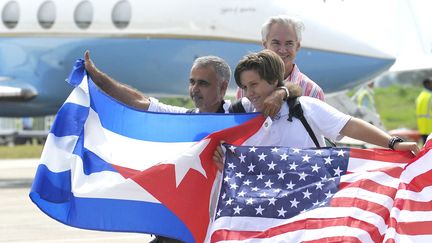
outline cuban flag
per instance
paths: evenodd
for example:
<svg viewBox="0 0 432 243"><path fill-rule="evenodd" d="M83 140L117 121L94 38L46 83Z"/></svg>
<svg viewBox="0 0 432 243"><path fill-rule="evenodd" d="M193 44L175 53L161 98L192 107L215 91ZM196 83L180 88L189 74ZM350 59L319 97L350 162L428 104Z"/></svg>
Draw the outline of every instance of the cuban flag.
<svg viewBox="0 0 432 243"><path fill-rule="evenodd" d="M207 114L203 115L187 114L168 114L145 112L128 107L117 102L98 89L86 74L83 60L78 60L68 80L75 88L59 111L46 142L30 193L31 200L45 213L54 219L69 226L95 230L150 233L177 239L187 242L203 242L210 222L211 196L218 184L216 179L218 172L212 160L213 152L221 139L234 144L240 144L259 129L264 119L256 114L230 115Z"/></svg>
<svg viewBox="0 0 432 243"><path fill-rule="evenodd" d="M281 147L251 146L237 146L225 144L226 156L219 198L207 239L207 242L359 242L432 242L432 141L429 141L416 158L411 153L379 149L332 148L320 149L305 149Z"/></svg>

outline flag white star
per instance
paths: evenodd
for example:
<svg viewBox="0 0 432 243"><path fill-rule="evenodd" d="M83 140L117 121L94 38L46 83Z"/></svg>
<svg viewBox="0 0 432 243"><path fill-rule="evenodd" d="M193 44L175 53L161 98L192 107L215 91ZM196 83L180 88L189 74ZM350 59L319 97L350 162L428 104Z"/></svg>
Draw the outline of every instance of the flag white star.
<svg viewBox="0 0 432 243"><path fill-rule="evenodd" d="M264 175L264 173L263 175L261 171L259 175L257 175L257 180L262 179L263 179Z"/></svg>
<svg viewBox="0 0 432 243"><path fill-rule="evenodd" d="M306 198L310 199L310 195L311 195L313 194L309 192L308 189L304 192L301 192L304 194L304 198Z"/></svg>
<svg viewBox="0 0 432 243"><path fill-rule="evenodd" d="M249 152L256 152L257 147L256 149L253 145L253 147L249 148Z"/></svg>
<svg viewBox="0 0 432 243"><path fill-rule="evenodd" d="M297 208L297 206L300 202L297 201L295 197L294 199L290 201L291 205L291 209L293 207Z"/></svg>
<svg viewBox="0 0 432 243"><path fill-rule="evenodd" d="M234 212L234 214L240 214L240 211L243 209L239 207L239 205L236 206L238 207L233 208Z"/></svg>
<svg viewBox="0 0 432 243"><path fill-rule="evenodd" d="M319 167L316 163L315 165L310 168L312 168L312 172L314 172L314 171L318 173L318 170L322 167Z"/></svg>
<svg viewBox="0 0 432 243"><path fill-rule="evenodd" d="M249 198L247 199L246 200L246 205L252 205L254 201L254 199L253 198Z"/></svg>
<svg viewBox="0 0 432 243"><path fill-rule="evenodd" d="M232 153L236 153L235 152L236 147L232 145L229 147L229 148Z"/></svg>
<svg viewBox="0 0 432 243"><path fill-rule="evenodd" d="M306 155L301 158L303 158L303 162L309 162L309 159L312 157L309 157L306 153Z"/></svg>
<svg viewBox="0 0 432 243"><path fill-rule="evenodd" d="M255 165L254 165L251 163L248 167L248 172L254 172Z"/></svg>
<svg viewBox="0 0 432 243"><path fill-rule="evenodd" d="M326 158L324 158L325 162L325 164L332 164L330 163L334 160L330 158L330 156Z"/></svg>
<svg viewBox="0 0 432 243"><path fill-rule="evenodd" d="M235 173L235 177L241 178L245 175L240 172L236 172L238 173Z"/></svg>
<svg viewBox="0 0 432 243"><path fill-rule="evenodd" d="M267 198L265 197L267 197L267 193L265 191L261 193L260 196L261 197Z"/></svg>
<svg viewBox="0 0 432 243"><path fill-rule="evenodd" d="M281 170L279 174L278 172L278 179L282 179L283 180L285 175L287 174L282 171L284 170Z"/></svg>
<svg viewBox="0 0 432 243"><path fill-rule="evenodd" d="M293 149L293 153L298 153L296 154L300 153L300 149L296 148L291 148Z"/></svg>
<svg viewBox="0 0 432 243"><path fill-rule="evenodd" d="M217 216L221 216L220 215L222 211L220 208L217 213Z"/></svg>
<svg viewBox="0 0 432 243"><path fill-rule="evenodd" d="M280 154L281 158L281 162L283 160L287 160L288 155L284 152L281 156Z"/></svg>
<svg viewBox="0 0 432 243"><path fill-rule="evenodd" d="M322 150L316 150L315 153L315 155L322 155Z"/></svg>
<svg viewBox="0 0 432 243"><path fill-rule="evenodd" d="M345 152L344 150L343 152L342 148L338 153L338 157L339 156L343 157Z"/></svg>
<svg viewBox="0 0 432 243"><path fill-rule="evenodd" d="M341 176L341 172L342 172L344 171L340 169L339 166L335 169L334 170L334 176Z"/></svg>
<svg viewBox="0 0 432 243"><path fill-rule="evenodd" d="M251 191L259 191L259 188L258 187L255 187L251 188Z"/></svg>
<svg viewBox="0 0 432 243"><path fill-rule="evenodd" d="M279 150L279 148L275 147L271 149L271 151L277 153Z"/></svg>
<svg viewBox="0 0 432 243"><path fill-rule="evenodd" d="M284 210L282 206L280 210L277 210L278 214L278 216L280 216L285 217L285 213L288 212Z"/></svg>
<svg viewBox="0 0 432 243"><path fill-rule="evenodd" d="M230 189L232 189L236 190L238 187L239 186L235 183L231 184L230 185Z"/></svg>
<svg viewBox="0 0 432 243"><path fill-rule="evenodd" d="M265 161L265 158L268 156L263 153L259 155L258 154L259 160L260 162L261 160Z"/></svg>
<svg viewBox="0 0 432 243"><path fill-rule="evenodd" d="M201 173L207 179L206 172L202 166L199 156L203 151L209 143L210 141L209 139L205 139L193 145L190 149L174 159L171 163L175 165L176 186L177 188L190 169L193 169Z"/></svg>
<svg viewBox="0 0 432 243"><path fill-rule="evenodd" d="M229 182L230 178L229 176L226 176L224 179L225 182Z"/></svg>
<svg viewBox="0 0 432 243"><path fill-rule="evenodd" d="M275 203L277 199L276 200L274 197L268 199L269 201L269 205L275 205Z"/></svg>
<svg viewBox="0 0 432 243"><path fill-rule="evenodd" d="M226 201L226 205L231 205L234 200L231 198L230 198Z"/></svg>
<svg viewBox="0 0 432 243"><path fill-rule="evenodd" d="M226 198L226 193L224 193L221 198L224 199Z"/></svg>
<svg viewBox="0 0 432 243"><path fill-rule="evenodd" d="M296 169L298 165L293 161L290 165L289 163L290 169L291 170L296 170Z"/></svg>
<svg viewBox="0 0 432 243"><path fill-rule="evenodd" d="M308 173L307 175L304 171L298 175L300 176L299 180L305 180L306 182L306 176L308 176Z"/></svg>
<svg viewBox="0 0 432 243"><path fill-rule="evenodd" d="M269 170L273 170L276 168L274 168L277 164L276 165L273 161L269 164L267 164L269 168L268 170L271 171Z"/></svg>
<svg viewBox="0 0 432 243"><path fill-rule="evenodd" d="M238 158L240 159L240 163L244 163L245 161L246 156L241 153L239 157Z"/></svg>
<svg viewBox="0 0 432 243"><path fill-rule="evenodd" d="M228 168L229 168L233 170L237 167L233 164L235 163L228 163Z"/></svg>
<svg viewBox="0 0 432 243"><path fill-rule="evenodd" d="M259 215L264 215L262 213L264 210L265 209L261 207L261 206L260 204L258 208L255 208L256 212L256 215L261 214Z"/></svg>
<svg viewBox="0 0 432 243"><path fill-rule="evenodd" d="M287 188L288 189L289 189L293 190L295 185L294 182L293 184L291 180L289 184L286 184Z"/></svg>
<svg viewBox="0 0 432 243"><path fill-rule="evenodd" d="M322 190L324 188L321 188L325 185L320 181L317 183L316 184L316 191L318 189Z"/></svg>
<svg viewBox="0 0 432 243"><path fill-rule="evenodd" d="M325 192L326 198L329 198L333 195L330 190L326 193Z"/></svg>
<svg viewBox="0 0 432 243"><path fill-rule="evenodd" d="M245 181L244 180L243 184L248 186L252 183L249 179Z"/></svg>
<svg viewBox="0 0 432 243"><path fill-rule="evenodd" d="M312 206L318 206L320 203L320 201L318 200L312 204L314 205Z"/></svg>
<svg viewBox="0 0 432 243"><path fill-rule="evenodd" d="M267 187L271 188L274 183L270 181L272 180L269 179L266 183L265 181L265 187Z"/></svg>
<svg viewBox="0 0 432 243"><path fill-rule="evenodd" d="M243 196L247 193L243 191L242 191L237 194L239 198L240 197L245 197Z"/></svg>

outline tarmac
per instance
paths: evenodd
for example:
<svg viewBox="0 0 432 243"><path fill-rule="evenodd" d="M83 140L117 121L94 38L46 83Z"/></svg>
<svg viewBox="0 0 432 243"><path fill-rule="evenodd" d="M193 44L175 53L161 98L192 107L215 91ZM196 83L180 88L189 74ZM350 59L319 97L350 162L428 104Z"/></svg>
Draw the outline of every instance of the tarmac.
<svg viewBox="0 0 432 243"><path fill-rule="evenodd" d="M30 199L28 195L38 163L38 159L31 159L9 160L0 159L0 242L80 242L102 242L106 243L115 242L123 243L134 242L148 242L153 238L148 234L129 233L105 232L79 229L65 225L56 221L43 213L37 207Z"/></svg>

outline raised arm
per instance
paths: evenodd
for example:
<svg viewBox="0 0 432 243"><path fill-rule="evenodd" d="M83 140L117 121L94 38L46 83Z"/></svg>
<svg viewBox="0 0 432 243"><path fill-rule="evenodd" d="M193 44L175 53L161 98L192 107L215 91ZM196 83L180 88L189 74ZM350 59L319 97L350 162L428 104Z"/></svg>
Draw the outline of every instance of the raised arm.
<svg viewBox="0 0 432 243"><path fill-rule="evenodd" d="M352 138L376 145L387 148L389 147L389 142L392 137L383 131L372 125L360 119L352 117L347 123L341 131L341 134ZM418 154L419 150L420 150L416 143L412 142L400 142L394 144L394 149L401 151L411 151L414 155Z"/></svg>
<svg viewBox="0 0 432 243"><path fill-rule="evenodd" d="M95 65L90 58L89 51L85 51L85 67L88 74L96 85L106 93L115 99L127 105L140 109L144 110L148 110L150 103L150 99L141 92L127 85L117 81L112 78L98 69Z"/></svg>

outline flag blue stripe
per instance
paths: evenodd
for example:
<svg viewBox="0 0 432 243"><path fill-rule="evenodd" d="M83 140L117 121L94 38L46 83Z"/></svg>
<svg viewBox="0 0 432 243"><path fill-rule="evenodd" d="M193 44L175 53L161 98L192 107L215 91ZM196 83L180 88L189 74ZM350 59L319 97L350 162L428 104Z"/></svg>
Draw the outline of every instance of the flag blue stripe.
<svg viewBox="0 0 432 243"><path fill-rule="evenodd" d="M222 114L176 114L160 113L140 111L126 106L119 103L99 90L94 83L89 82L89 87L91 99L91 106L98 114L103 127L118 134L132 138L148 141L161 142L182 142L199 141L210 133L240 124L257 116L257 113L247 114L228 115Z"/></svg>
<svg viewBox="0 0 432 243"><path fill-rule="evenodd" d="M65 103L60 109L57 114L57 115L50 132L54 134L54 135L58 137L74 135L79 136L83 130L84 124L88 116L89 108L79 105L72 103Z"/></svg>
<svg viewBox="0 0 432 243"><path fill-rule="evenodd" d="M70 200L72 196L71 189L71 174L70 170L62 172L56 173L51 172L45 164L40 164L37 169L37 170L32 186L31 191L39 192L41 197L45 200L54 203L59 203Z"/></svg>
<svg viewBox="0 0 432 243"><path fill-rule="evenodd" d="M58 173L53 173L44 165L40 165L29 196L34 203L44 212L51 217L58 221L71 226L87 229L109 231L133 232L150 233L163 235L169 232L168 237L181 236L183 241L193 242L194 238L187 228L171 211L161 204L139 201L127 200L75 197L70 191L70 171Z"/></svg>
<svg viewBox="0 0 432 243"><path fill-rule="evenodd" d="M110 163L108 163L98 156L89 150L84 148L83 147L83 152L81 156L83 162L83 166L84 174L89 175L93 173L95 173L103 171L112 171L117 172Z"/></svg>
<svg viewBox="0 0 432 243"><path fill-rule="evenodd" d="M73 86L76 87L81 83L85 74L84 61L83 59L77 59L75 63L71 72L68 77L66 81Z"/></svg>

